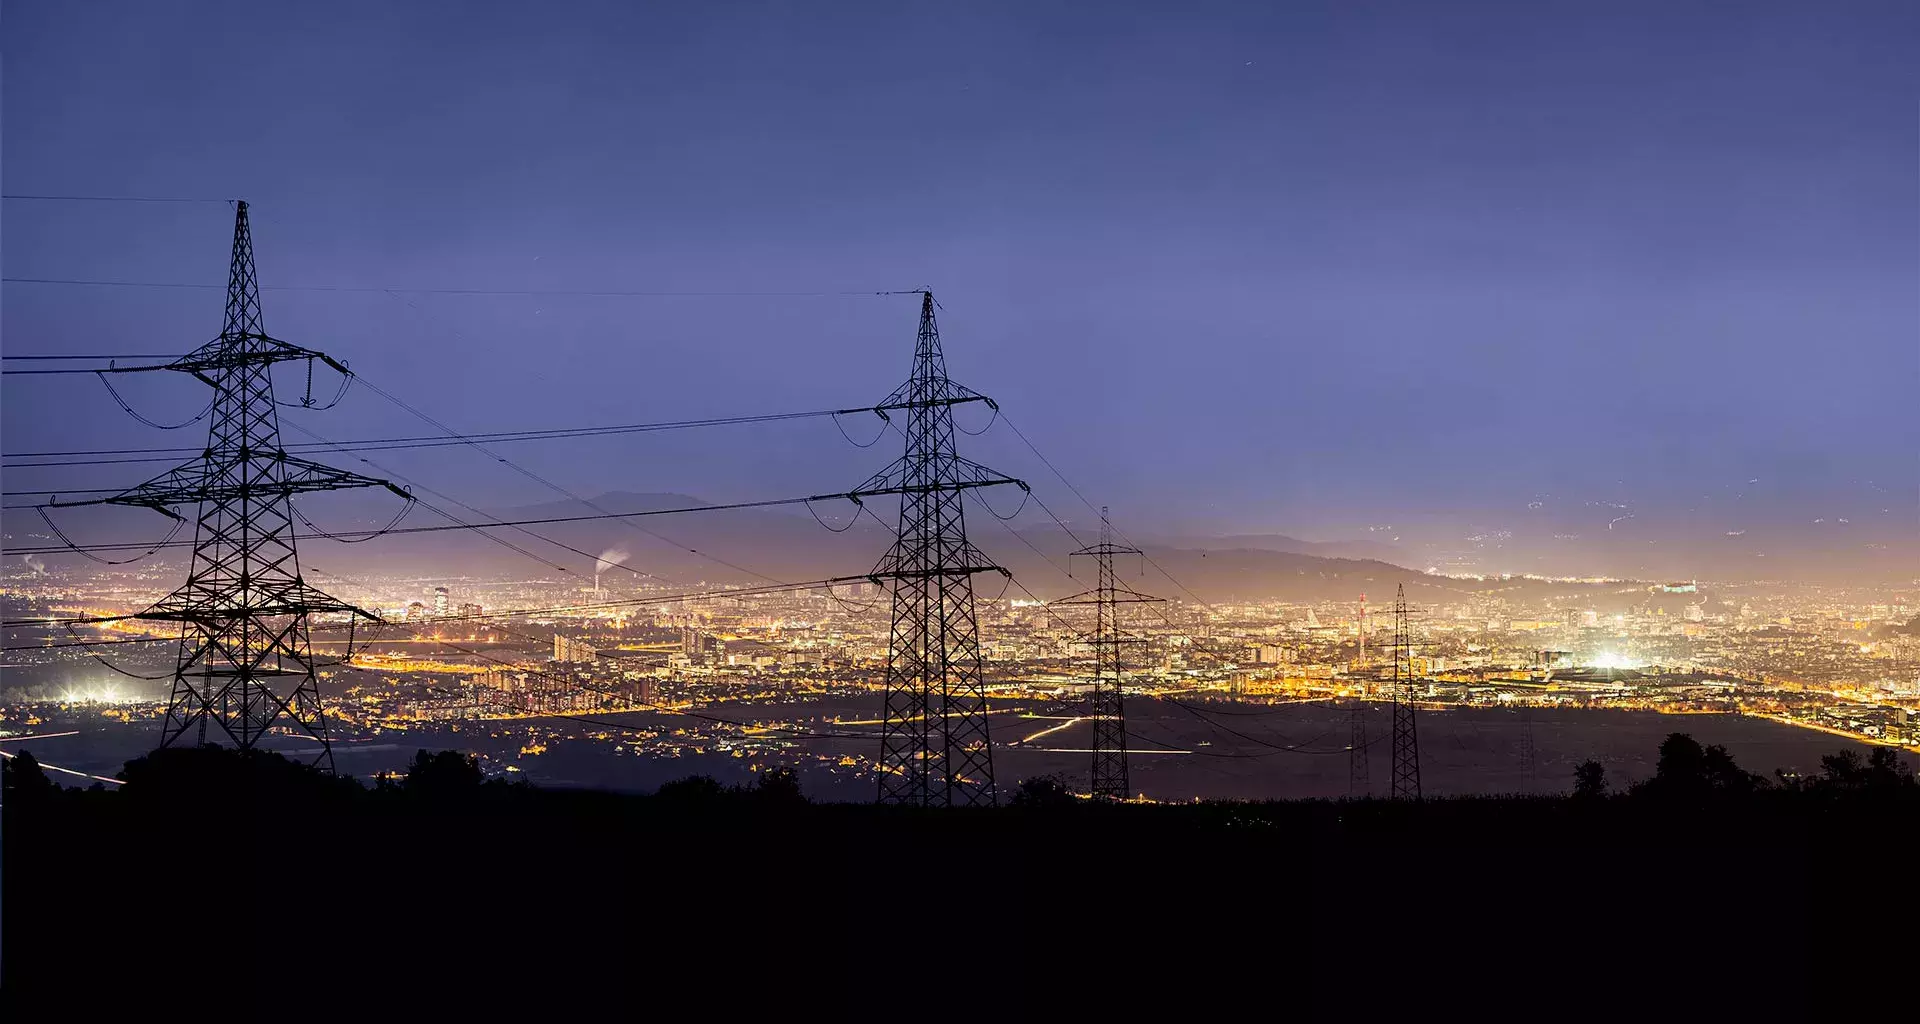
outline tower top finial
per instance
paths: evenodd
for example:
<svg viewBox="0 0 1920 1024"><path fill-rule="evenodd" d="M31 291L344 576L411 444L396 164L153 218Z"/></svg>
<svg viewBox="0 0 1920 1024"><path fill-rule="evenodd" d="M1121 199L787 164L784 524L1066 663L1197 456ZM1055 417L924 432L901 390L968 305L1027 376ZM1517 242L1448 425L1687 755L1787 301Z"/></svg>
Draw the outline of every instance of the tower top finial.
<svg viewBox="0 0 1920 1024"><path fill-rule="evenodd" d="M245 200L235 200L236 213L231 258L226 314L222 337L232 340L250 336L264 336L260 299L251 240L248 204Z"/></svg>

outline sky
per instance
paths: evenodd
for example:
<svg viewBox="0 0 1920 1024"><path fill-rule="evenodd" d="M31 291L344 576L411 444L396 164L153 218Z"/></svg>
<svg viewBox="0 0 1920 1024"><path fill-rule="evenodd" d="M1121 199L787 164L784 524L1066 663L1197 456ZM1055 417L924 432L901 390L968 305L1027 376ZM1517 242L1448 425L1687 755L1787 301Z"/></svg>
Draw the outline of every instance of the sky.
<svg viewBox="0 0 1920 1024"><path fill-rule="evenodd" d="M1754 531L1776 545L1855 551L1920 531L1920 7L1907 3L1517 3L1069 4L140 4L15 0L4 9L0 173L7 194L249 199L268 331L343 358L368 380L461 430L536 428L856 406L882 399L909 370L917 300L869 292L933 287L953 377L989 396L1084 494L1139 530L1170 534L1283 533L1318 540L1398 538L1431 554L1512 544L1516 565L1605 543L1685 546ZM674 492L730 501L850 488L898 452L854 447L826 420L514 448L515 458L575 492ZM224 281L232 214L225 204L4 201L0 254L6 277L217 285ZM182 353L220 330L219 290L9 283L0 316L5 353ZM93 378L7 377L0 420L6 452L181 444L124 416ZM552 500L544 486L470 451L394 453L388 468L488 508ZM333 410L283 415L332 439L432 432L362 388ZM1061 512L1089 513L1002 423L961 451L1024 479ZM185 418L205 401L193 382L139 378L123 391L150 418ZM8 492L130 483L137 466L8 471ZM646 291L650 296L435 294L427 289Z"/></svg>

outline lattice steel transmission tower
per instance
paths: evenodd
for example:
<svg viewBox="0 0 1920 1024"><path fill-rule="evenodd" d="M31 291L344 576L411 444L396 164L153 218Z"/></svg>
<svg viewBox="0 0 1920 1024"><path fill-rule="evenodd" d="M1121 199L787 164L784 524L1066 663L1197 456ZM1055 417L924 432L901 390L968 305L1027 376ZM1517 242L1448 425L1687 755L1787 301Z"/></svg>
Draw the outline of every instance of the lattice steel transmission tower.
<svg viewBox="0 0 1920 1024"><path fill-rule="evenodd" d="M1349 740L1349 794L1355 796L1370 796L1370 763L1365 721L1365 700L1357 700L1349 712L1350 735Z"/></svg>
<svg viewBox="0 0 1920 1024"><path fill-rule="evenodd" d="M1115 555L1142 555L1138 548L1114 545L1107 507L1102 507L1100 543L1069 553L1096 559L1097 580L1095 589L1049 603L1049 607L1060 605L1092 605L1095 609L1094 629L1079 639L1093 648L1095 669L1085 713L1094 726L1091 745L1090 794L1096 799L1125 800L1129 793L1128 752L1123 693L1123 646L1147 642L1123 630L1120 620L1121 604L1157 602L1163 599L1142 594L1119 582L1113 564Z"/></svg>
<svg viewBox="0 0 1920 1024"><path fill-rule="evenodd" d="M236 210L224 328L218 337L162 368L190 374L213 388L207 445L203 455L111 498L53 504L142 506L184 523L172 505L197 505L196 536L186 584L137 617L182 623L182 635L160 747L168 747L192 732L196 742L206 743L209 721L240 749L250 749L281 723L319 743L310 762L331 771L332 755L310 647L309 618L320 613L378 618L316 590L302 578L295 549L293 494L380 485L411 501L407 492L391 483L335 469L287 454L280 438L271 367L280 362L303 360L321 361L346 376L347 367L324 354L272 338L264 332L246 201L239 201Z"/></svg>
<svg viewBox="0 0 1920 1024"><path fill-rule="evenodd" d="M924 291L911 377L877 408L907 410L904 456L847 495L855 500L874 494L900 495L897 541L868 577L892 591L889 661L885 685L879 783L880 802L927 806L993 804L996 798L983 671L972 577L987 572L1008 573L967 541L963 504L967 490L998 485L1028 486L957 455L953 407L963 403L992 401L948 379L931 291Z"/></svg>
<svg viewBox="0 0 1920 1024"><path fill-rule="evenodd" d="M1392 737L1391 796L1395 799L1420 799L1422 795L1414 700L1414 682L1411 664L1411 642L1403 583L1399 588L1394 606L1395 634L1392 674L1393 728Z"/></svg>
<svg viewBox="0 0 1920 1024"><path fill-rule="evenodd" d="M1536 755L1531 711L1523 707L1520 713L1522 717L1522 731L1520 739L1520 756L1526 791L1531 792L1535 787L1537 779L1536 770Z"/></svg>

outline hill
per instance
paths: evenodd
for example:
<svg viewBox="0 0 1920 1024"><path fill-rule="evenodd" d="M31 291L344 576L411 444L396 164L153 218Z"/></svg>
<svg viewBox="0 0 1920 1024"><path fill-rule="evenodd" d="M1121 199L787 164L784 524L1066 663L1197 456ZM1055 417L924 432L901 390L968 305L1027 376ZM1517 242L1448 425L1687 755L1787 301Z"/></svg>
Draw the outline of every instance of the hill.
<svg viewBox="0 0 1920 1024"><path fill-rule="evenodd" d="M1914 802L1890 791L1651 792L1631 796L1097 806L1030 785L1013 806L962 811L810 803L774 775L742 791L689 780L644 797L487 783L455 753L420 757L404 782L370 791L277 761L233 764L233 754L190 751L129 763L119 791L47 791L8 767L5 973L9 1000L69 994L99 971L97 959L124 944L177 950L221 965L223 993L305 986L362 1002L399 988L444 999L599 983L638 971L689 999L718 1000L729 984L823 996L866 984L891 942L946 953L1021 991L1025 980L1070 976L1107 962L1106 929L1185 989L1202 977L1173 968L1203 954L1207 991L1294 976L1288 1006L1325 1016L1352 998L1328 980L1377 974L1383 931L1406 928L1428 937L1406 955L1430 974L1451 957L1500 968L1503 997L1536 983L1559 992L1612 963L1609 987L1642 986L1666 999L1689 983L1724 1007L1762 996L1773 1010L1825 997L1821 963L1858 967L1857 948L1883 949L1862 930L1854 906L1812 880L1834 864L1893 871L1886 854L1920 838ZM1794 967L1753 990L1736 987L1756 950L1791 949ZM300 956L316 942L335 950L325 959Z"/></svg>
<svg viewBox="0 0 1920 1024"><path fill-rule="evenodd" d="M685 583L794 581L854 575L868 571L892 543L891 530L869 516L849 520L850 503L825 501L806 506L737 509L540 525L536 531L581 551L602 555L628 568L606 570L613 579L632 575L632 570ZM1373 558L1336 557L1282 550L1292 539L1266 536L1237 547L1188 547L1148 541L1143 548L1149 560L1121 570L1137 573L1136 587L1183 600L1355 601L1363 592L1382 599L1405 583L1411 599L1432 603L1445 595L1501 591L1521 601L1587 588L1520 580L1476 581L1435 576ZM969 517L969 537L1037 596L1053 598L1085 589L1083 581L1065 576L1064 569L1083 575L1089 566L1069 562L1069 554L1088 538L1071 536L1054 524L1015 531L977 511ZM476 574L528 572L526 557L469 531L410 535L379 554L377 566L389 573L402 566L425 572ZM493 510L500 520L560 519L597 514L709 508L714 503L685 494L609 492L585 502L565 501ZM490 533L588 575L587 559L506 528ZM331 566L361 555L360 551L321 545L309 556Z"/></svg>

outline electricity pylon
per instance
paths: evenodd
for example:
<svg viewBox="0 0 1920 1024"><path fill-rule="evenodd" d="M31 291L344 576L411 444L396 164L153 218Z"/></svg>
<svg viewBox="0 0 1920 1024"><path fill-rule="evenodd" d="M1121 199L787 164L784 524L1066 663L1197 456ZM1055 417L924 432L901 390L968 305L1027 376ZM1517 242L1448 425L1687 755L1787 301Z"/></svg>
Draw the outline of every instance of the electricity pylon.
<svg viewBox="0 0 1920 1024"><path fill-rule="evenodd" d="M1119 612L1120 604L1155 602L1163 599L1139 593L1118 582L1114 567L1114 555L1143 555L1139 549L1114 545L1107 508L1102 507L1100 543L1069 553L1096 559L1098 580L1093 590L1049 603L1049 607L1060 605L1092 605L1095 609L1095 628L1079 639L1093 648L1095 668L1085 714L1093 723L1089 790L1094 799L1125 800L1129 794L1128 753L1123 694L1123 645L1146 643L1146 638L1133 636L1121 628Z"/></svg>
<svg viewBox="0 0 1920 1024"><path fill-rule="evenodd" d="M1365 710L1365 700L1357 700L1349 712L1350 735L1349 740L1349 796L1370 796L1370 766L1364 714Z"/></svg>
<svg viewBox="0 0 1920 1024"><path fill-rule="evenodd" d="M1422 794L1415 714L1413 673L1411 667L1411 644L1403 583L1399 588L1394 606L1395 634L1392 674L1393 726L1392 738L1391 795L1394 799L1420 800Z"/></svg>
<svg viewBox="0 0 1920 1024"><path fill-rule="evenodd" d="M149 481L108 498L52 505L100 504L145 507L184 523L172 505L198 505L192 563L184 585L136 617L182 623L182 635L160 747L171 746L191 731L204 744L210 721L239 749L249 750L281 722L318 743L308 761L331 771L332 755L309 642L309 617L319 613L379 618L318 591L303 580L295 551L293 494L380 485L411 501L408 493L392 483L339 470L287 454L280 439L272 365L297 360L322 361L345 376L347 367L324 354L273 338L264 332L246 201L239 201L236 210L224 328L219 336L162 368L193 375L214 389L205 453Z"/></svg>
<svg viewBox="0 0 1920 1024"><path fill-rule="evenodd" d="M907 410L904 456L847 495L855 500L874 494L900 495L897 541L868 577L892 591L889 657L885 686L878 798L881 802L924 806L994 804L995 786L972 577L985 572L1008 573L967 541L963 505L966 490L1005 484L1028 486L957 455L953 405L989 399L948 379L930 292L924 292L911 376L878 408Z"/></svg>
<svg viewBox="0 0 1920 1024"><path fill-rule="evenodd" d="M1523 707L1520 713L1522 717L1522 731L1520 741L1520 751L1521 767L1524 779L1525 791L1530 793L1536 786L1536 755L1531 711Z"/></svg>

